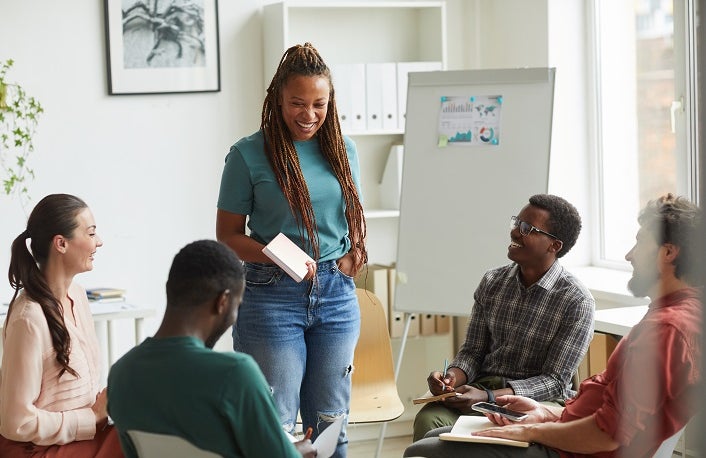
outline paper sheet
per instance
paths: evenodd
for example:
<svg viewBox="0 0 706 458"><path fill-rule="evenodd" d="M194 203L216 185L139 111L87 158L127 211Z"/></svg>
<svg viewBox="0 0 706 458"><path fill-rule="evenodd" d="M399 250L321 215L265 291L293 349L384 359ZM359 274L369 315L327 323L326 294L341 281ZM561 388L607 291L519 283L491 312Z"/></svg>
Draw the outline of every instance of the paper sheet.
<svg viewBox="0 0 706 458"><path fill-rule="evenodd" d="M343 423L343 417L339 417L321 433L313 443L313 445L317 451L317 458L329 458L334 454ZM291 442L296 442L300 440L288 433L287 434Z"/></svg>

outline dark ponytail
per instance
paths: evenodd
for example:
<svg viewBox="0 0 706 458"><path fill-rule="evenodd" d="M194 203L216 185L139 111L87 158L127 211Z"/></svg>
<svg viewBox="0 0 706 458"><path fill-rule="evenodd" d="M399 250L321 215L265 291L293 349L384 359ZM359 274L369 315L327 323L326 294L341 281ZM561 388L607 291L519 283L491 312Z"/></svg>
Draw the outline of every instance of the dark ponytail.
<svg viewBox="0 0 706 458"><path fill-rule="evenodd" d="M42 266L46 263L54 236L61 235L68 239L72 237L74 230L78 227L77 218L78 213L87 207L84 201L74 196L66 194L54 194L44 197L34 208L28 220L26 229L12 242L10 264L8 272L9 282L14 291L8 312L8 317L21 288L28 297L39 304L46 318L57 362L62 366L59 377L68 372L76 377L79 375L69 366L69 357L71 346L71 340L63 318L63 310L59 300L53 294L41 270ZM26 245L29 237L31 252Z"/></svg>

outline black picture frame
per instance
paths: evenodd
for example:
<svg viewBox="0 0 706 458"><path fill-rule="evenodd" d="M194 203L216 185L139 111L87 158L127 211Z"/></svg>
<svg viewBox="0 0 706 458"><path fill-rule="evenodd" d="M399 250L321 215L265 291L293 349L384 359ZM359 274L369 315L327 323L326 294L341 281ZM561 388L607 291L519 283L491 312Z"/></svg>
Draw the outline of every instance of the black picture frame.
<svg viewBox="0 0 706 458"><path fill-rule="evenodd" d="M220 92L220 61L218 15L218 0L182 0L178 2L171 0L104 0L108 93L114 95L209 92Z"/></svg>

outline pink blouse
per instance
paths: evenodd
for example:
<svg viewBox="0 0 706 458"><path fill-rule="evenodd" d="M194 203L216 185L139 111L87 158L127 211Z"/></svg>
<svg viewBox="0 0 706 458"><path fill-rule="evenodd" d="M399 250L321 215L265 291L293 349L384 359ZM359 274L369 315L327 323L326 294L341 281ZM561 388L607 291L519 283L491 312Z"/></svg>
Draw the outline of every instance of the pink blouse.
<svg viewBox="0 0 706 458"><path fill-rule="evenodd" d="M2 365L0 369L0 434L10 440L34 443L38 445L65 444L75 441L92 439L96 431L96 418L91 408L99 391L101 355L90 309L85 290L73 282L67 294L73 301L73 307L64 311L64 321L71 339L69 364L79 376L65 372L58 378L61 366L56 360L47 322L39 304L31 300L22 291L15 301L4 327Z"/></svg>

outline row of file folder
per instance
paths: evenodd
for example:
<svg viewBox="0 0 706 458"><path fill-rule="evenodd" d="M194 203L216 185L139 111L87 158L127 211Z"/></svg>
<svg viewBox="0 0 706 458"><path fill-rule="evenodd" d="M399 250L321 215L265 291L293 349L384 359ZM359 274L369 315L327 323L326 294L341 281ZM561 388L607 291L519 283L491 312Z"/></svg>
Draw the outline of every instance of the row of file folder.
<svg viewBox="0 0 706 458"><path fill-rule="evenodd" d="M338 113L342 130L346 133L370 131L393 131L404 130L406 107L408 74L412 72L442 70L441 62L395 62L377 63L335 64L329 65L332 75Z"/></svg>
<svg viewBox="0 0 706 458"><path fill-rule="evenodd" d="M407 313L394 310L394 298L396 271L394 266L371 264L365 267L355 279L356 286L372 292L379 298L386 313L390 337L402 337ZM408 336L420 336L438 334L448 334L451 330L451 317L447 315L423 314L416 313L409 314L411 318Z"/></svg>

